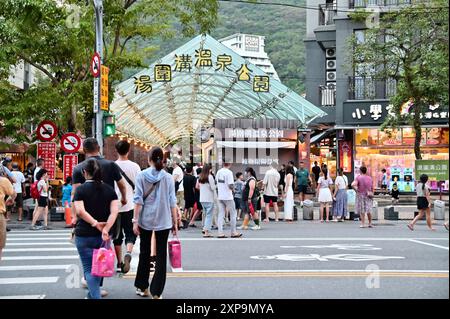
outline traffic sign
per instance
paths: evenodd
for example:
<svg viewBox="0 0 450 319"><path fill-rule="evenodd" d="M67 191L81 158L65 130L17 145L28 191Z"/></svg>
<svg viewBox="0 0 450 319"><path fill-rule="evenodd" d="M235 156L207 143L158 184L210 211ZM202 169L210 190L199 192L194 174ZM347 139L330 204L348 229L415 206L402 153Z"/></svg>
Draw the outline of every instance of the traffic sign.
<svg viewBox="0 0 450 319"><path fill-rule="evenodd" d="M79 136L74 133L67 133L62 136L60 140L60 145L63 150L67 153L77 153L81 146L81 140Z"/></svg>
<svg viewBox="0 0 450 319"><path fill-rule="evenodd" d="M96 78L100 76L101 64L101 60L100 56L98 52L96 52L93 56L91 60L90 67L90 71L93 76L94 77Z"/></svg>
<svg viewBox="0 0 450 319"><path fill-rule="evenodd" d="M72 176L73 171L74 167L78 164L78 155L64 155L63 160L63 167L64 177L64 181L66 181L67 177Z"/></svg>
<svg viewBox="0 0 450 319"><path fill-rule="evenodd" d="M50 141L54 139L57 135L58 132L56 124L50 121L45 120L47 121L43 121L38 125L37 130L37 136L39 140L44 141Z"/></svg>
<svg viewBox="0 0 450 319"><path fill-rule="evenodd" d="M38 143L37 148L37 158L42 158L44 161L44 167L48 172L49 178L51 179L55 179L56 161L56 143L52 142L41 142L43 143Z"/></svg>

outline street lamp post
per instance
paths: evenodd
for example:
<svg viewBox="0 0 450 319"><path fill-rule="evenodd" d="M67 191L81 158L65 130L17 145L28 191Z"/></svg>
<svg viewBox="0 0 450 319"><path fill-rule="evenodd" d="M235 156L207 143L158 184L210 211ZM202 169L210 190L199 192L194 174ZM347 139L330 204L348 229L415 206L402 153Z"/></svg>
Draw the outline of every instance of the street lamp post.
<svg viewBox="0 0 450 319"><path fill-rule="evenodd" d="M95 120L96 124L95 126L96 130L95 132L95 136L98 142L100 149L100 153L103 154L103 112L100 107L100 93L101 79L102 75L100 71L100 77L96 82L94 78L94 86L97 85L97 89L94 88L94 91L97 95L97 99L94 97L96 104L94 107ZM102 66L103 62L103 0L94 0L95 16L96 38L96 51L100 56L100 61Z"/></svg>

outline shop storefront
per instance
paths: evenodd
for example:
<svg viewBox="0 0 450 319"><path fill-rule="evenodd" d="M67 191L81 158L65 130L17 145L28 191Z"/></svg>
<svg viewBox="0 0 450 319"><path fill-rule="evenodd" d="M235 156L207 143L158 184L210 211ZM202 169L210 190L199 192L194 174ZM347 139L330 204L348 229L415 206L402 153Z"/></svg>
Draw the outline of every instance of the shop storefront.
<svg viewBox="0 0 450 319"><path fill-rule="evenodd" d="M414 147L415 133L413 128L405 125L397 129L386 129L382 131L380 127L390 110L389 102L366 102L354 101L344 103L344 126L338 128L338 165L344 168L352 181L358 174L360 166L368 167L368 173L373 179L375 188L381 188L382 169L386 169L389 180L389 190L396 183L401 192L414 192L416 183L415 176L415 160ZM449 160L449 142L448 111L437 105L430 107L423 115L423 127L421 141L422 159L427 160ZM438 190L438 181L430 181L431 190ZM448 191L448 178L444 182L444 190ZM405 106L404 113L410 110Z"/></svg>

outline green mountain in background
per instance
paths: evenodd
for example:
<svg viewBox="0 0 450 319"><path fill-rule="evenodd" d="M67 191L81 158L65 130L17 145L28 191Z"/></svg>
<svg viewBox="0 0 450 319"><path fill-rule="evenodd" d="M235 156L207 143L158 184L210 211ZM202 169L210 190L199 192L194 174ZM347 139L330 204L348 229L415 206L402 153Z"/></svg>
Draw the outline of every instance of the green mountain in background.
<svg viewBox="0 0 450 319"><path fill-rule="evenodd" d="M226 2L220 2L219 18L218 25L211 33L214 38L220 39L238 32L265 36L265 49L281 80L287 87L300 94L304 93L305 63L305 50L303 39L306 32L306 9L258 4L250 4ZM137 43L140 47L156 46L157 48L147 62L150 64L169 53L190 40L191 39L180 36L176 36L168 40L155 40L147 44ZM305 5L306 0L280 0L275 2L287 4ZM127 79L138 70L130 70L124 75Z"/></svg>

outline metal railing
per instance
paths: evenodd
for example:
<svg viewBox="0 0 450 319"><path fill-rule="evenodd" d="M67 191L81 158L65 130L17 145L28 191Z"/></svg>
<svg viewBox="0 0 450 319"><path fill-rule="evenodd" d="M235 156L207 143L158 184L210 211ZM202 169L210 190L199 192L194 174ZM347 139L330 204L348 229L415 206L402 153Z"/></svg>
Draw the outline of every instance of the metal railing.
<svg viewBox="0 0 450 319"><path fill-rule="evenodd" d="M337 5L332 3L330 4L320 4L319 7L319 25L333 25L334 23L334 17L336 16L337 12Z"/></svg>
<svg viewBox="0 0 450 319"><path fill-rule="evenodd" d="M377 79L370 77L354 76L356 77L349 77L349 100L360 100L383 99L388 99L393 96L396 92L396 81L393 79Z"/></svg>
<svg viewBox="0 0 450 319"><path fill-rule="evenodd" d="M321 102L321 106L328 107L336 106L336 88L329 88L325 86L320 86L319 89L319 97Z"/></svg>
<svg viewBox="0 0 450 319"><path fill-rule="evenodd" d="M349 8L353 9L354 8L364 8L370 6L397 6L410 4L415 0L349 0Z"/></svg>

